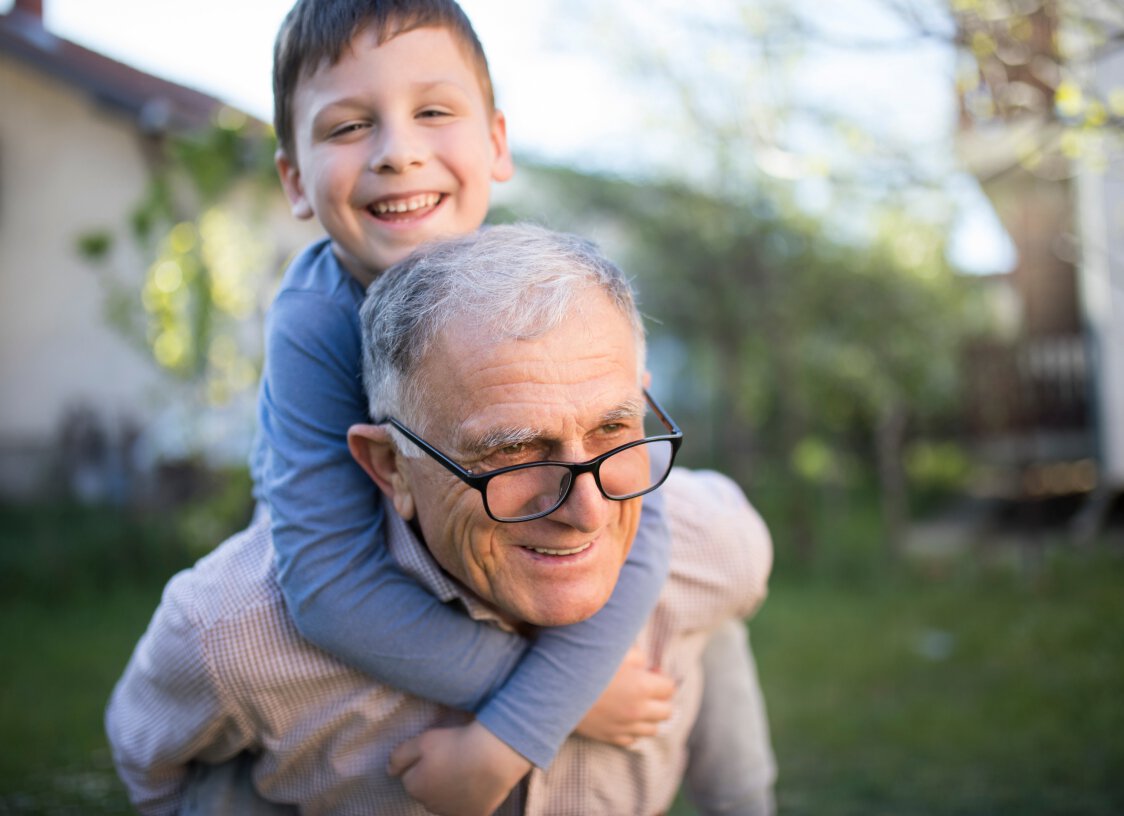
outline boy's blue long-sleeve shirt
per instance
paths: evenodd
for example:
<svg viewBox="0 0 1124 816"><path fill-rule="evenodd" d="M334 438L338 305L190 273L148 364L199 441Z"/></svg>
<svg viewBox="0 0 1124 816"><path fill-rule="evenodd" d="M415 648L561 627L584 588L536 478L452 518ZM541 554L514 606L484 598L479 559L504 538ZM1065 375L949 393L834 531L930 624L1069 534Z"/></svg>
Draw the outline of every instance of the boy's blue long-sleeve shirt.
<svg viewBox="0 0 1124 816"><path fill-rule="evenodd" d="M537 766L545 767L607 685L656 602L668 569L669 541L658 491L646 497L639 531L610 602L591 619L571 626L539 629L532 642L472 620L461 611L446 606L399 571L383 544L378 489L349 454L345 433L352 424L370 421L361 380L359 308L365 295L363 287L339 265L326 239L307 248L288 268L266 322L266 355L258 406L259 429L250 460L256 497L269 507L281 589L298 629L312 642L380 681L459 709L473 711L486 728Z"/></svg>

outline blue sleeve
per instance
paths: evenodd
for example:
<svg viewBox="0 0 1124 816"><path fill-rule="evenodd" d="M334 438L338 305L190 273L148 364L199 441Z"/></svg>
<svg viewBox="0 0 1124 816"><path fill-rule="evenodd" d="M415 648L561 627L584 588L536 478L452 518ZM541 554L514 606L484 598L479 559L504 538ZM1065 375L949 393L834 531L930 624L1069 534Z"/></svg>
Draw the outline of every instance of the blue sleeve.
<svg viewBox="0 0 1124 816"><path fill-rule="evenodd" d="M534 648L527 653L501 691L477 713L477 719L493 733L539 767L547 766L562 744L606 688L654 608L670 568L670 537L660 490L645 496L638 532L610 601L595 616L571 626L540 629Z"/></svg>
<svg viewBox="0 0 1124 816"><path fill-rule="evenodd" d="M351 424L368 421L359 368L359 326L355 311L316 292L283 291L272 307L266 329L266 361L258 417L265 450L258 489L269 507L281 589L298 630L310 641L383 682L459 709L473 710L499 686L527 648L524 639L475 622L461 612L445 605L400 571L383 542L381 498L373 482L353 460L347 448L346 433Z"/></svg>

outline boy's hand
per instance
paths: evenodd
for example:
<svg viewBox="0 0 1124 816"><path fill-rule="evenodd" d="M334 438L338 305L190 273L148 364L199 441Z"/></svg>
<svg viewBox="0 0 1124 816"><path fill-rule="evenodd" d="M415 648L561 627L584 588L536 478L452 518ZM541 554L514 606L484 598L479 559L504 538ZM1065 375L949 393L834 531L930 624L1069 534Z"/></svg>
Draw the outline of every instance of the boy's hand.
<svg viewBox="0 0 1124 816"><path fill-rule="evenodd" d="M399 745L391 754L388 771L393 776L400 776L409 795L430 811L441 816L489 816L502 804L512 789L531 768L530 762L501 741L476 721L463 726L431 729Z"/></svg>
<svg viewBox="0 0 1124 816"><path fill-rule="evenodd" d="M649 670L640 651L634 648L629 651L612 681L578 726L576 732L586 737L622 747L630 746L637 738L656 734L659 723L669 719L672 713L671 699L675 690L675 683L660 672Z"/></svg>

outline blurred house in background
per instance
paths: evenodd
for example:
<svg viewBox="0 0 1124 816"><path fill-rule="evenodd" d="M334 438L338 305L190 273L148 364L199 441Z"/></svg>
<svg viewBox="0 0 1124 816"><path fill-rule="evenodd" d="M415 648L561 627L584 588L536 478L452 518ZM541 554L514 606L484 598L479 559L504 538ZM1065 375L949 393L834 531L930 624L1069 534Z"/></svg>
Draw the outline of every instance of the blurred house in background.
<svg viewBox="0 0 1124 816"><path fill-rule="evenodd" d="M1087 523L1094 525L1114 498L1124 491L1124 138L1118 138L1107 146L1109 151L1103 168L1087 164L1080 167L1077 182L1077 211L1081 252L1081 295L1092 378L1092 416L1098 445L1101 473L1098 493L1086 516ZM1101 99L1110 99L1124 87L1124 55L1118 50L1106 52L1095 66L1091 84Z"/></svg>
<svg viewBox="0 0 1124 816"><path fill-rule="evenodd" d="M169 134L210 127L222 104L214 98L139 71L57 37L44 29L42 0L18 0L10 13L0 17L0 79L4 108L0 128L0 498L13 499L72 495L91 501L125 501L147 478L142 471L156 467L154 454L139 463L152 426L178 398L175 384L161 374L144 349L127 342L106 320L106 290L97 271L78 251L79 238L90 231L126 225L160 164ZM140 289L149 260L127 240L114 248L114 269ZM289 218L278 187L277 264L310 236Z"/></svg>
<svg viewBox="0 0 1124 816"><path fill-rule="evenodd" d="M1124 487L1124 174L1124 155L1118 150L1103 165L1078 155L1055 111L1058 76L1041 69L1048 62L1025 58L1025 53L1056 55L1056 18L1046 6L1034 13L1023 59L1005 58L1001 45L995 52L1003 70L980 72L980 87L987 86L988 114L979 117L972 112L974 88L962 89L958 147L965 165L979 180L1018 252L1015 269L984 284L995 287L1009 306L1010 321L1001 337L975 344L967 356L967 426L974 449L990 478L981 486L986 493L1012 499L1045 499L1066 496L1086 496L1085 507L1077 522L1085 527L1095 526ZM1108 87L1124 85L1124 61L1101 58L1096 83L1108 99Z"/></svg>

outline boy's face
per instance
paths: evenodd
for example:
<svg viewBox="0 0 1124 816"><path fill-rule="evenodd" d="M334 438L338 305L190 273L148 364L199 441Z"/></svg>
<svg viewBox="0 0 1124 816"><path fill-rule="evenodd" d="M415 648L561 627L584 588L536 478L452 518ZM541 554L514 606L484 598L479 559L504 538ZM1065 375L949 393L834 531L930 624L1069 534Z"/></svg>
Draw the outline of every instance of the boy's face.
<svg viewBox="0 0 1124 816"><path fill-rule="evenodd" d="M458 42L445 28L420 28L401 34L378 46L371 30L360 31L335 65L324 66L298 84L293 100L295 157L278 152L276 166L297 218L317 218L326 230L344 267L365 284L425 241L468 233L478 228L487 214L491 182L509 179L513 171L502 113L489 111L476 71Z"/></svg>

